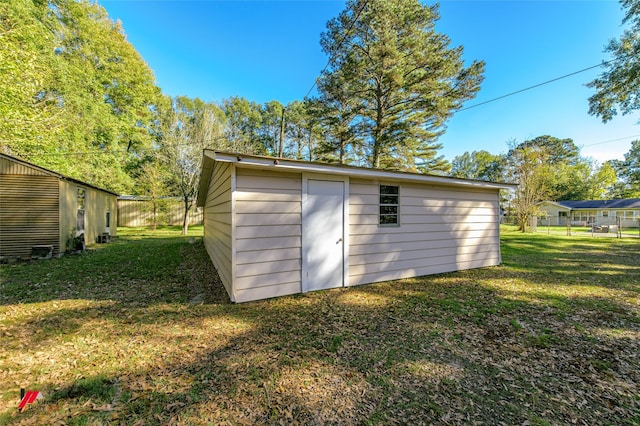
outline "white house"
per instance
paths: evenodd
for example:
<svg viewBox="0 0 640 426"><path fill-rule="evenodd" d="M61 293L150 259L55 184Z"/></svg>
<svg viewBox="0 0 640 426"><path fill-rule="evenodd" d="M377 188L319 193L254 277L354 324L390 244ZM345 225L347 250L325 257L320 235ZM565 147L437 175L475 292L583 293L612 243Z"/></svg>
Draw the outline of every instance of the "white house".
<svg viewBox="0 0 640 426"><path fill-rule="evenodd" d="M204 244L232 301L242 302L329 288L343 287L403 278L497 265L501 262L499 238L499 190L514 187L508 184L475 181L437 176L341 166L205 150L197 204L204 208Z"/></svg>
<svg viewBox="0 0 640 426"><path fill-rule="evenodd" d="M601 200L561 201L554 202L552 201L547 201L540 203L539 208L542 214L540 221L540 225L562 226L566 225L568 220L574 225L580 226L603 225L616 225L620 220L620 225L625 228L634 227L638 227L640 219L640 198L633 199Z"/></svg>

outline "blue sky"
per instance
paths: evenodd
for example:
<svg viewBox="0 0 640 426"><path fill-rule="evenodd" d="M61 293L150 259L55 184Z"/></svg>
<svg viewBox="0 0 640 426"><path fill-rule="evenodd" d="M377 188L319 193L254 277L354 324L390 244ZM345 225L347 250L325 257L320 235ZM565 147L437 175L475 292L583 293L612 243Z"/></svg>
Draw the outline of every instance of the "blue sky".
<svg viewBox="0 0 640 426"><path fill-rule="evenodd" d="M327 21L344 9L344 1L312 0L305 1L135 0L98 0L113 19L120 19L130 41L154 71L159 85L170 96L183 95L217 102L232 96L241 96L260 103L275 99L285 104L305 96L328 59L320 50L319 39ZM608 41L622 33L623 11L615 0L565 1L524 1L442 0L440 4L440 19L436 28L450 37L452 46L463 45L465 60L481 59L486 62L485 80L477 97L464 105L467 107L598 64L609 58L603 51ZM585 155L600 161L621 157L629 150L632 139L640 139L640 114L617 117L606 124L588 114L588 98L593 92L584 85L597 76L601 69L594 69L514 96L456 113L448 123L446 133L439 141L445 146L440 153L450 160L463 152L483 149L495 154L507 152L507 141L514 140L518 142L546 134L562 138L572 138Z"/></svg>

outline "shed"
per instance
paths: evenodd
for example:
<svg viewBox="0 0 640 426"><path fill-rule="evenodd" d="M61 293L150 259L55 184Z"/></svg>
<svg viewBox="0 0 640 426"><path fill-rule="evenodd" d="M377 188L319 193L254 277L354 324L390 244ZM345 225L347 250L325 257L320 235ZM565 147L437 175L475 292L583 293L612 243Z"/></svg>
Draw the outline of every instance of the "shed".
<svg viewBox="0 0 640 426"><path fill-rule="evenodd" d="M499 235L499 191L515 185L476 181L429 175L378 170L205 150L197 204L204 208L204 245L232 301L242 302L329 288L345 287L403 278L497 265L501 262Z"/></svg>
<svg viewBox="0 0 640 426"><path fill-rule="evenodd" d="M0 154L0 258L30 258L35 245L51 248L50 254L56 256L64 253L68 240L81 236L86 243L94 242L105 234L116 236L117 194L55 172L6 154Z"/></svg>

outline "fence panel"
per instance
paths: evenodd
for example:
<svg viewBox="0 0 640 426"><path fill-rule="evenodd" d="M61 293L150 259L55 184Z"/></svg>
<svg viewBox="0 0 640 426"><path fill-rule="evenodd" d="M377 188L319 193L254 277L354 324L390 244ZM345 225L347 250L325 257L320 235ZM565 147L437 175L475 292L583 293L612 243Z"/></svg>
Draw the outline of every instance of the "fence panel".
<svg viewBox="0 0 640 426"><path fill-rule="evenodd" d="M147 199L118 199L118 226L125 227L151 226L153 224L154 210L152 201ZM184 205L182 200L178 198L164 198L157 201L156 206L156 216L157 224L162 226L166 225L173 226L183 225ZM189 225L203 225L203 209L194 207L190 210L189 217Z"/></svg>

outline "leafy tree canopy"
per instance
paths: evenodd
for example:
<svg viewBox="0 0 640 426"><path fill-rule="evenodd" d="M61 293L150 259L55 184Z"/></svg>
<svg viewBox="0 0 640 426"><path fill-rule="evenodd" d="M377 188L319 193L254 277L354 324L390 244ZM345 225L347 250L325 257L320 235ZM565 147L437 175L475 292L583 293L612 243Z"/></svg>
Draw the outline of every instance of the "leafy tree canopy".
<svg viewBox="0 0 640 426"><path fill-rule="evenodd" d="M598 77L588 84L588 87L596 89L596 93L589 98L589 113L601 118L603 122L608 122L619 113L628 114L640 108L640 0L621 0L622 6L627 10L623 22L631 25L618 39L611 40L604 51L613 57L606 65L605 71Z"/></svg>
<svg viewBox="0 0 640 426"><path fill-rule="evenodd" d="M339 146L359 140L362 144L367 164L376 168L391 168L418 171L446 171L449 165L437 152L442 146L435 141L443 133L445 122L465 101L474 97L483 78L484 62L475 61L468 67L464 66L461 47L449 48L449 37L435 31L435 24L438 18L437 6L423 6L419 0L382 1L378 0L350 0L341 14L327 23L327 31L321 35L321 47L330 58L329 68L323 73L319 84L320 100L327 109L321 112L325 120L337 122L341 127L333 136Z"/></svg>

